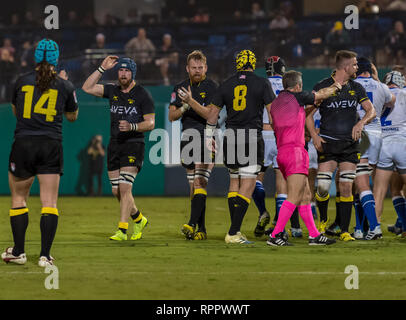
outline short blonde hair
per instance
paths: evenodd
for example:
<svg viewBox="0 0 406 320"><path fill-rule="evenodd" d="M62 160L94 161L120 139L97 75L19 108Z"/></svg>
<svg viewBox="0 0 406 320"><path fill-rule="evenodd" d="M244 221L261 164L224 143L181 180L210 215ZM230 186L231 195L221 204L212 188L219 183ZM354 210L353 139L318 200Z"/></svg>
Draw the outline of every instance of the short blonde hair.
<svg viewBox="0 0 406 320"><path fill-rule="evenodd" d="M357 57L357 53L352 51L346 50L340 50L339 52L338 50L335 56L336 68L338 69L342 68L344 64L343 62L350 59L355 58Z"/></svg>
<svg viewBox="0 0 406 320"><path fill-rule="evenodd" d="M205 64L207 64L207 59L205 55L204 55L202 51L198 50L195 50L189 54L187 58L187 64L189 64L190 60L194 60L201 61Z"/></svg>

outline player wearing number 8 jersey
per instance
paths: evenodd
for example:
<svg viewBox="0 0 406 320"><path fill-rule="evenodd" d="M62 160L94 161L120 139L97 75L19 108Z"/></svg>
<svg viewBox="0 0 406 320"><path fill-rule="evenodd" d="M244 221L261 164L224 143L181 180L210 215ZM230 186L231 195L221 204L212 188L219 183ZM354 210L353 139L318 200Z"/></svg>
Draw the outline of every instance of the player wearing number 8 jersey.
<svg viewBox="0 0 406 320"><path fill-rule="evenodd" d="M264 161L264 143L262 134L264 105L269 113L270 104L275 98L271 85L268 80L258 76L253 73L256 63L255 54L249 50L243 50L237 55L236 62L237 72L223 83L214 95L207 120L206 131L210 136L215 127L221 109L225 104L227 113L226 130L223 143L224 163L229 168L230 180L228 199L231 221L231 226L225 238L226 243L239 243L244 244L251 243L240 233L240 228L254 190L256 177Z"/></svg>
<svg viewBox="0 0 406 320"><path fill-rule="evenodd" d="M58 188L63 169L62 136L62 118L64 113L69 122L77 120L78 108L74 88L71 82L58 76L55 70L60 52L58 46L53 40L44 39L38 43L35 53L35 60L37 64L34 71L20 77L15 84L12 100L12 107L17 120L13 144L9 160L9 181L11 196L10 220L14 241L14 246L8 249L2 254L2 258L6 263L10 262L24 265L26 258L24 246L25 242L25 233L28 226L28 215L27 200L32 183L37 175L40 187L40 196L42 205L40 225L41 233L41 248L39 266L44 267L53 263L53 259L50 255L50 251L56 232L59 214L57 208Z"/></svg>

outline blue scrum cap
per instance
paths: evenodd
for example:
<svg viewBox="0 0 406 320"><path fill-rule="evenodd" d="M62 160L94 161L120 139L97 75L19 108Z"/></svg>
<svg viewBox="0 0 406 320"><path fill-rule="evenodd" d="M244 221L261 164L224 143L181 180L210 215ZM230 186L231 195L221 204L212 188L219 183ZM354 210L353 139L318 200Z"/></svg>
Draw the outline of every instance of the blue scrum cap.
<svg viewBox="0 0 406 320"><path fill-rule="evenodd" d="M42 39L38 44L35 51L35 62L37 63L46 62L56 67L58 63L59 53L59 49L58 45L55 41L48 39Z"/></svg>
<svg viewBox="0 0 406 320"><path fill-rule="evenodd" d="M129 58L121 58L118 60L117 67L118 68L126 68L132 71L132 79L134 80L136 75L137 67L136 63L131 59Z"/></svg>

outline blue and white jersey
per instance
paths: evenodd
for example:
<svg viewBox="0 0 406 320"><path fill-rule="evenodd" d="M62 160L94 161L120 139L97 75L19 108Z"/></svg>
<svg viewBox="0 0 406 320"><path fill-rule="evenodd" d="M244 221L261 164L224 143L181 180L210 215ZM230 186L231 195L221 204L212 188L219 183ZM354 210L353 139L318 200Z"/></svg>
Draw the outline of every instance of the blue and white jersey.
<svg viewBox="0 0 406 320"><path fill-rule="evenodd" d="M275 96L278 96L279 92L283 90L282 77L280 76L270 76L272 77L268 77L268 79L270 82L272 86L272 88L275 94ZM264 112L263 117L263 123L269 123L269 119L268 114L267 112Z"/></svg>
<svg viewBox="0 0 406 320"><path fill-rule="evenodd" d="M367 93L368 97L372 103L376 111L377 116L371 123L367 124L364 128L368 132L379 134L381 133L381 124L380 118L384 105L392 100L392 96L391 92L386 84L380 82L375 80L371 77L363 77L359 76L354 80L362 85L365 89ZM361 119L365 116L365 112L363 108L359 104L358 109L358 113Z"/></svg>
<svg viewBox="0 0 406 320"><path fill-rule="evenodd" d="M390 90L396 97L396 101L394 107L390 108L384 108L383 112L381 116L382 136L383 138L392 137L390 136L397 137L401 136L406 137L406 90L398 88L391 88Z"/></svg>

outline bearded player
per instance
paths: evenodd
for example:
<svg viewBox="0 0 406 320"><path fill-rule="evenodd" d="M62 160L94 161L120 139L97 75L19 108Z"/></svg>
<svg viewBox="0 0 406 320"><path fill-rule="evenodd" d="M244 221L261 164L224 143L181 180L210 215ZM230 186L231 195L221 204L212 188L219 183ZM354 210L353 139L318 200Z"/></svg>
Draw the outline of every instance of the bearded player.
<svg viewBox="0 0 406 320"><path fill-rule="evenodd" d="M137 240L142 237L142 233L148 221L136 207L132 193L133 182L143 165L145 144L144 139L144 133L152 130L155 125L154 103L150 94L141 86L136 83L135 79L137 67L134 61L128 58L119 58L115 56L107 56L99 68L91 74L82 87L85 92L92 95L108 99L110 104L111 130L111 138L108 147L108 173L113 193L120 202L120 219L117 232L109 239L117 241L127 240L128 221L130 216L134 223L134 230L130 240ZM98 84L104 72L115 67L118 67L118 84Z"/></svg>

